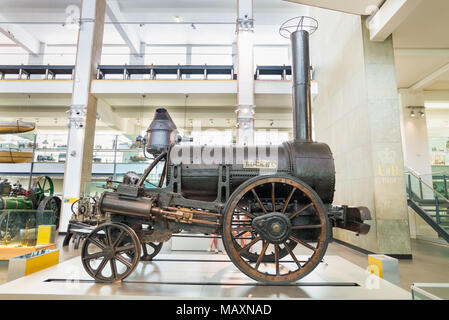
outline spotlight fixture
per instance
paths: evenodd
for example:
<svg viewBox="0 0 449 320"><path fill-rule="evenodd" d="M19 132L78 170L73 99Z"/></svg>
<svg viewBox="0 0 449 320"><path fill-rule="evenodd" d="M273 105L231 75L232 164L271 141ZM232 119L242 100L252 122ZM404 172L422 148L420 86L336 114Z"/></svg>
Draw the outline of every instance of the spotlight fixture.
<svg viewBox="0 0 449 320"><path fill-rule="evenodd" d="M191 26L193 30L196 30L196 27L192 22Z"/></svg>
<svg viewBox="0 0 449 320"><path fill-rule="evenodd" d="M415 118L417 117L417 113L421 118L424 118L425 116L425 111L424 113L425 107L423 106L409 106L406 108L411 110L409 115L411 116L409 117Z"/></svg>
<svg viewBox="0 0 449 320"><path fill-rule="evenodd" d="M180 16L176 16L174 17L173 18L174 22L178 23L182 22L182 18Z"/></svg>
<svg viewBox="0 0 449 320"><path fill-rule="evenodd" d="M214 125L214 121L215 120L211 119L210 118L209 123L212 127Z"/></svg>
<svg viewBox="0 0 449 320"><path fill-rule="evenodd" d="M274 125L274 121L272 120L270 120L270 126L272 127Z"/></svg>

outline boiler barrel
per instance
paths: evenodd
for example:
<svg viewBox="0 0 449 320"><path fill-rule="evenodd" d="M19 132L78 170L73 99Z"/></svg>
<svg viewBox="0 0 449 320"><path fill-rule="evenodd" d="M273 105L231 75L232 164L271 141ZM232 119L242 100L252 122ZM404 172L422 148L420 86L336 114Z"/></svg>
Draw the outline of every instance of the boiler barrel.
<svg viewBox="0 0 449 320"><path fill-rule="evenodd" d="M194 199L208 201L215 200L217 193L218 179L225 179L226 166L229 170L229 184L231 193L241 184L251 178L263 174L287 174L299 178L313 188L318 194L324 203L332 203L334 193L335 175L335 169L332 154L327 144L304 141L290 141L276 146L256 146L252 147L242 146L217 147L209 146L181 146L177 145L172 147L169 158L169 165L181 165L181 192L184 197ZM171 182L170 170L167 170L167 183Z"/></svg>

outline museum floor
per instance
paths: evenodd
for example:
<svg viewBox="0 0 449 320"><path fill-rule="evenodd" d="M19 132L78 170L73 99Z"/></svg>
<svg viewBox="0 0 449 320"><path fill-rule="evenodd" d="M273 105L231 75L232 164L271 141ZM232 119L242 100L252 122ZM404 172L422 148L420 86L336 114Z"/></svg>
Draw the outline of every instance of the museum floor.
<svg viewBox="0 0 449 320"><path fill-rule="evenodd" d="M413 260L400 260L399 263L401 287L409 292L413 282L435 283L438 282L448 282L449 259L449 246L440 245L418 240L412 240ZM332 256L339 256L360 267L365 268L368 266L368 260L366 255L337 243L331 243L328 248L327 255ZM66 261L79 255L80 250L74 250L73 244L68 247L62 249L60 253L60 262ZM0 265L0 284L6 283L7 278L7 263ZM192 254L216 254L207 252L191 251ZM58 247L62 242L63 236L58 238ZM188 254L188 251L182 251L181 254ZM169 253L169 250L165 250L165 253Z"/></svg>

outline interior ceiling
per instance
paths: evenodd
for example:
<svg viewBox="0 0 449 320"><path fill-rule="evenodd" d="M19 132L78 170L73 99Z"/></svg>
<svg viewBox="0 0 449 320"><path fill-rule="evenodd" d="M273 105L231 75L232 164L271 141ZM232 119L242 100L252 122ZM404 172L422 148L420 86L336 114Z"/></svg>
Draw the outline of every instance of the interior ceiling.
<svg viewBox="0 0 449 320"><path fill-rule="evenodd" d="M208 22L235 22L236 0L170 0L160 1L138 0L117 0L127 21L173 21L173 16L179 16L185 21ZM278 34L278 28L286 20L292 17L309 13L309 5L356 14L364 15L370 6L382 6L383 0L254 0L255 22L255 44L288 44L288 40L281 38ZM393 34L394 49L449 49L449 37L447 37L449 4L449 0L424 0L397 28ZM197 25L195 30L189 25L153 25L136 26L139 37L147 43L170 44L187 43L191 44L232 43L235 37L235 25ZM2 14L10 21L64 21L66 16L65 10L69 4L81 5L81 0L2 0ZM399 88L408 88L438 70L449 62L449 54L440 54L432 52L422 54L402 55L395 55L398 84ZM41 41L50 44L68 44L75 45L77 40L77 30L68 30L59 24L21 24L23 28ZM31 99L24 95L17 96L3 95L0 99L0 107L11 105L19 106L23 110L36 106L65 107L70 103L70 97L61 97L55 96L51 99L34 94ZM197 108L212 108L207 112L214 112L220 107L233 116L236 103L235 95L209 97L190 95L187 105ZM257 96L258 118L265 113L270 117L269 108L276 106L281 118L291 112L290 95L280 96ZM142 105L140 95L128 96L111 96L101 98L117 109L129 107L128 113L134 107ZM184 95L167 97L154 95L145 102L145 106L149 108L161 106L185 107ZM105 25L104 44L124 44L123 40L112 25ZM426 86L424 90L449 90L449 72L447 72ZM10 46L12 41L0 34L0 46ZM139 115L130 112L129 119ZM61 113L61 119L65 119L66 115ZM126 117L126 112L121 113Z"/></svg>
<svg viewBox="0 0 449 320"><path fill-rule="evenodd" d="M421 54L416 53L411 56L405 55L396 55L396 65L399 88L408 88L438 70L443 66L449 63L449 54L438 54L438 50L443 49L449 49L449 38L447 32L449 29L449 21L448 17L449 7L449 1L445 0L423 0L418 6L398 27L393 33L393 41L395 49L418 49L423 50ZM426 90L449 90L449 72L440 76L436 81L429 84L422 89ZM437 49L426 51L422 49Z"/></svg>
<svg viewBox="0 0 449 320"><path fill-rule="evenodd" d="M369 15L372 9L376 7L380 7L385 0L285 0L285 1L308 5L331 10L339 11L347 13L363 15Z"/></svg>

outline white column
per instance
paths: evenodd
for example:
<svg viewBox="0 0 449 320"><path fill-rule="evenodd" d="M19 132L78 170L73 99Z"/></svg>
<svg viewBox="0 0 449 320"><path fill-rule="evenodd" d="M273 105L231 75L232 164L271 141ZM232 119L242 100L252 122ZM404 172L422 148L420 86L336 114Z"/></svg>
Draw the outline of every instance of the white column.
<svg viewBox="0 0 449 320"><path fill-rule="evenodd" d="M89 181L91 177L93 145L94 143L97 103L96 97L90 93L91 81L95 79L96 69L100 61L102 46L106 1L102 0L83 0L81 11L81 21L78 39L74 81L72 95L72 103L68 112L69 116L69 132L67 154L64 177L63 192L63 203L62 214L59 231L66 232L71 215L71 205L80 195L83 190L85 182Z"/></svg>
<svg viewBox="0 0 449 320"><path fill-rule="evenodd" d="M237 77L238 87L237 108L236 112L237 116L237 143L240 145L250 145L254 144L254 116L255 112L254 87L254 40L253 7L253 0L238 0L237 41Z"/></svg>
<svg viewBox="0 0 449 320"><path fill-rule="evenodd" d="M407 90L400 90L401 120L402 139L404 154L404 160L406 167L412 169L421 175L427 176L432 174L431 165L431 161L428 135L426 114L424 106L424 92L420 92L412 93ZM423 107L423 109L414 109L415 117L410 116L412 109L408 107ZM424 112L424 116L421 116L420 111Z"/></svg>
<svg viewBox="0 0 449 320"><path fill-rule="evenodd" d="M405 166L412 170L420 176L424 182L431 186L433 185L432 177L431 160L428 133L426 114L424 106L425 99L423 91L415 92L405 89L400 89L399 94L401 117L401 122L402 140ZM437 238L437 234L427 223L409 208L410 233L412 238L420 237ZM434 195L430 189L424 186L423 191L423 198L432 199ZM411 183L414 190L419 190L418 180L412 179ZM413 109L415 116L410 116ZM414 109L417 107L424 107L421 109ZM423 115L419 114L423 111Z"/></svg>

